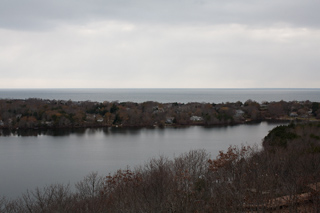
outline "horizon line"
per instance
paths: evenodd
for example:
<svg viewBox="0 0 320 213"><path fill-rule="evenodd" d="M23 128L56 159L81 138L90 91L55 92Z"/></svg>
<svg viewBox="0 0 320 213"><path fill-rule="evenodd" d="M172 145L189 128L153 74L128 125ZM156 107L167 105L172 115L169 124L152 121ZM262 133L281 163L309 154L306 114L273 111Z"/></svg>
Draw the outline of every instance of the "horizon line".
<svg viewBox="0 0 320 213"><path fill-rule="evenodd" d="M13 89L11 90L27 89L25 90L31 89L35 90L40 89L320 89L320 87L250 87L244 88L240 87L216 87L218 88L211 87L213 88L205 87L201 88L201 87L188 88L180 87L173 88L167 87L160 88L162 87L140 87L142 88L134 87L122 87L109 87L111 88L104 87L106 88L98 87L94 88L94 87L87 88L75 87L65 87L67 88L60 87L55 88L53 87L44 88L46 87L40 88L28 88L20 87L18 88L0 88L0 90L8 90Z"/></svg>

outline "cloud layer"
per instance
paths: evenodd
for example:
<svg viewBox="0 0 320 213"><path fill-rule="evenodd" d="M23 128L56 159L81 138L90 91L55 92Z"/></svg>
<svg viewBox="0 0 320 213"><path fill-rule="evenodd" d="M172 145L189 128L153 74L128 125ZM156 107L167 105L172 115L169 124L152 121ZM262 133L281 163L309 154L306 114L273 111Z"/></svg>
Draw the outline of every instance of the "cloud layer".
<svg viewBox="0 0 320 213"><path fill-rule="evenodd" d="M315 11L320 5L315 1L263 1L259 0L233 1L208 1L204 0L170 1L128 1L124 0L114 1L78 1L2 0L0 10L0 70L2 77L1 88L42 88L46 87L57 88L90 88L94 87L111 88L139 88L152 87L163 88L192 87L213 88L232 87L236 88L261 87L319 87L320 71L318 73L320 49L319 13Z"/></svg>

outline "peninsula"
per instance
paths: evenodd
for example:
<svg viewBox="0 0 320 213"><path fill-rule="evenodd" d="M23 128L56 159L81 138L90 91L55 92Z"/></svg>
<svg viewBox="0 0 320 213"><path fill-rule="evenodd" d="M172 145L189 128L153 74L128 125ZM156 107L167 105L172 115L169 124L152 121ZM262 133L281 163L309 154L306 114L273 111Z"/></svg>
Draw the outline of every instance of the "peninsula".
<svg viewBox="0 0 320 213"><path fill-rule="evenodd" d="M320 119L320 106L319 102L304 101L292 101L288 102L284 101L259 103L252 100L248 100L243 103L239 101L232 103L228 102L224 103L199 103L195 102L185 103L162 103L150 101L141 103L109 101L99 102L86 101L76 102L71 100L67 101L63 100L49 100L32 98L30 99L0 99L0 128L12 129L51 128L68 128L91 127L109 127L113 126L122 127L147 127L156 126L160 127L171 126L196 125L228 125L267 120L302 120L315 121Z"/></svg>

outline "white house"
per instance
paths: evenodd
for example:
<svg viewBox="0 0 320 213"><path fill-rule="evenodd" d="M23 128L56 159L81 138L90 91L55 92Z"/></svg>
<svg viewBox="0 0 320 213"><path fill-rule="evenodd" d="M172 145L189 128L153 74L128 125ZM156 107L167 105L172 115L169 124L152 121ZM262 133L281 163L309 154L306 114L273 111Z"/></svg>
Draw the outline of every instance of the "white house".
<svg viewBox="0 0 320 213"><path fill-rule="evenodd" d="M191 116L190 119L192 121L203 121L203 118L199 116Z"/></svg>

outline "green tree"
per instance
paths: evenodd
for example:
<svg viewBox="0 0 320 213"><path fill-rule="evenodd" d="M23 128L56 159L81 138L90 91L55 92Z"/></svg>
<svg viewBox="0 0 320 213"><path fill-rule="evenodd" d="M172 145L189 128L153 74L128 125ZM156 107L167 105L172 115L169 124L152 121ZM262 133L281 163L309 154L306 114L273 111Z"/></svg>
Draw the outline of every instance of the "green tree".
<svg viewBox="0 0 320 213"><path fill-rule="evenodd" d="M314 116L317 116L317 112L319 109L319 103L317 102L313 102L312 105L312 114L313 112Z"/></svg>

